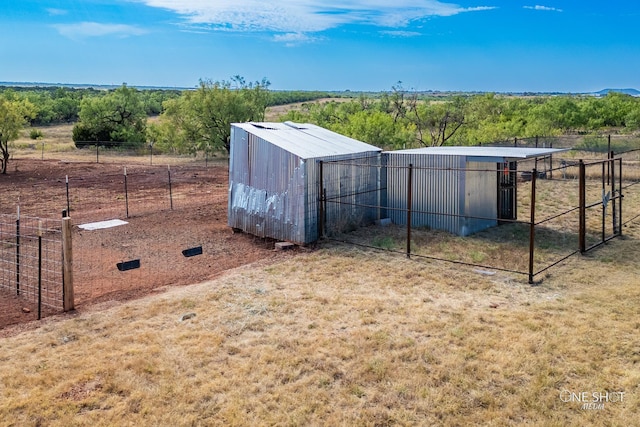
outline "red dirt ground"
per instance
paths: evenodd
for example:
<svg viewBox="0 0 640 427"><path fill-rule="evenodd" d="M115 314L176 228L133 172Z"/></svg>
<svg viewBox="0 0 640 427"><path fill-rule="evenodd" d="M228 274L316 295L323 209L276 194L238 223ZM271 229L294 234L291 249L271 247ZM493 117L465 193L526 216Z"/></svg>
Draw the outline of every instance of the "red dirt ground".
<svg viewBox="0 0 640 427"><path fill-rule="evenodd" d="M69 176L72 220L74 224L73 239L74 286L76 309L83 310L99 302L127 300L140 297L168 286L193 284L213 278L230 269L260 260L273 260L292 254L274 251L274 242L241 233L234 233L227 225L228 168L226 161L214 164L172 166L174 210L170 210L167 185L167 167L127 165L129 184L128 196L130 217L126 218L123 193L123 166L119 164L25 160L14 160L8 174L0 177L0 214L15 214L19 198L22 214L34 217L58 218L66 205L65 176ZM36 319L38 308L5 291L0 293L0 335L12 333L5 326ZM128 221L127 225L96 231L81 230L77 224L116 218ZM141 268L122 272L115 267L118 262L140 259ZM182 256L182 250L202 246L203 254L188 258Z"/></svg>

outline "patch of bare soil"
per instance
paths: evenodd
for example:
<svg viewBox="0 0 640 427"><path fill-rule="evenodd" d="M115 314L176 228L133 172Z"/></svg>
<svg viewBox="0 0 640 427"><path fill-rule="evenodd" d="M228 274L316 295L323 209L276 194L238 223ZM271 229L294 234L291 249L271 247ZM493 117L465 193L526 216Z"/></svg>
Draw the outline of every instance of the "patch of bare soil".
<svg viewBox="0 0 640 427"><path fill-rule="evenodd" d="M66 204L65 177L69 176L70 183L71 215L73 222L74 289L76 309L83 310L98 303L131 300L171 286L193 284L217 277L224 271L261 260L273 260L296 253L275 251L273 241L233 232L227 225L228 168L226 162L211 164L207 167L191 165L172 166L173 182L173 210L167 196L167 167L128 166L130 216L125 217L122 164L98 164L86 162L71 162L28 160L15 160L11 166L10 173L0 177L3 192L0 214L15 214L18 202L24 215L57 218ZM8 325L33 320L37 307L11 293L11 278L1 275L3 291L0 295L0 329ZM82 223L117 218L127 221L126 225L88 232L77 227ZM116 264L139 259L141 267L123 272L118 269ZM191 257L184 256L182 251L202 247L202 253Z"/></svg>

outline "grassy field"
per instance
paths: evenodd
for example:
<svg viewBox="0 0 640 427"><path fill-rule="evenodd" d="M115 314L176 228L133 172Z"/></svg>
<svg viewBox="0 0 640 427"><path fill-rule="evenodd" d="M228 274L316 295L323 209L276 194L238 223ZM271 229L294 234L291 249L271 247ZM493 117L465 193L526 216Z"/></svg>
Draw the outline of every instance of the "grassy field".
<svg viewBox="0 0 640 427"><path fill-rule="evenodd" d="M0 346L0 426L51 425L225 425L537 425L541 426L632 425L640 416L640 321L637 317L640 295L637 261L640 257L640 225L636 221L623 229L624 236L586 255L577 255L549 271L538 285L530 286L525 276L417 259L325 241L316 248L298 249L283 261L258 263L236 269L213 281L189 286L119 305L108 304L58 318L48 318L30 328L4 331ZM465 259L479 256L455 239L441 243Z"/></svg>
<svg viewBox="0 0 640 427"><path fill-rule="evenodd" d="M640 360L638 308L640 301L636 261L640 253L638 227L630 227L626 238L618 239L589 256L572 258L537 286L529 286L523 278L500 273L491 276L444 263L424 262L326 242L315 250L302 251L282 262L240 268L215 281L179 289L119 306L82 313L62 319L47 319L41 327L0 340L0 425L411 425L625 425L640 417ZM585 409L575 398L587 392L592 405L592 393L603 393L595 409ZM196 316L181 321L188 312Z"/></svg>

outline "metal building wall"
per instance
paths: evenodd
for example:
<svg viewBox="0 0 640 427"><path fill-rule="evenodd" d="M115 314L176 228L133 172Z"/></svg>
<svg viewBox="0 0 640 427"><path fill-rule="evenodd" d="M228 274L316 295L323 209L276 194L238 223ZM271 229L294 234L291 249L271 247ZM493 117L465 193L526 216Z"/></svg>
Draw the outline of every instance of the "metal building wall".
<svg viewBox="0 0 640 427"><path fill-rule="evenodd" d="M448 155L436 155L420 153L403 153L385 152L383 162L387 162L387 214L394 224L406 225L407 216L406 212L408 196L408 165L413 164L412 203L412 227L425 227L447 231L462 236L472 234L497 224L497 175L495 162L468 162L466 156Z"/></svg>
<svg viewBox="0 0 640 427"><path fill-rule="evenodd" d="M464 215L465 200L464 193L464 186L466 158L462 156L438 156L415 153L402 153L385 152L387 167L387 197L388 215L394 224L406 225L408 193L408 165L413 164L412 201L412 227L426 227L448 231L459 235L461 219L459 215Z"/></svg>
<svg viewBox="0 0 640 427"><path fill-rule="evenodd" d="M380 218L380 203L379 196L381 169L380 170L381 157L379 152L369 152L353 156L335 156L323 159L323 186L326 191L327 202L325 204L325 233L330 236L344 232L352 231L359 227L372 224L376 220ZM320 190L316 184L316 194ZM335 163L331 161L341 160Z"/></svg>
<svg viewBox="0 0 640 427"><path fill-rule="evenodd" d="M329 156L315 159L303 159L249 132L237 127L232 127L229 178L228 226L259 236L267 237L303 245L318 240L318 210L320 171L319 161L345 160L370 155L380 158L379 152ZM371 170L367 168L351 168L341 181L327 172L325 183L327 194L346 192L358 193L362 187L376 183L378 173L374 170L375 179L371 179ZM327 204L327 219L345 218L344 205ZM371 202L359 195L352 198L351 202ZM363 220L367 220L371 215L367 213L362 215Z"/></svg>
<svg viewBox="0 0 640 427"><path fill-rule="evenodd" d="M230 155L228 225L261 237L267 237L301 244L305 244L305 219L306 185L305 174L306 162L294 155L256 136L238 128L232 128L232 149Z"/></svg>
<svg viewBox="0 0 640 427"><path fill-rule="evenodd" d="M482 162L468 161L467 166L464 193L466 194L465 207L465 212L467 217L462 219L460 235L464 236L475 233L490 227L497 225L497 201L498 187L497 162Z"/></svg>

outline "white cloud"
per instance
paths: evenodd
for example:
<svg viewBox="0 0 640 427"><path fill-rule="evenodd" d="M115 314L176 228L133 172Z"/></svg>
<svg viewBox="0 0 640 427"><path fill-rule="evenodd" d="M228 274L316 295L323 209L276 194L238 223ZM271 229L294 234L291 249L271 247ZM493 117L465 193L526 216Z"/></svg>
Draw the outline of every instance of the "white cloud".
<svg viewBox="0 0 640 427"><path fill-rule="evenodd" d="M561 9L539 5L534 5L536 6L523 6L523 8L528 9L542 11L546 11L563 12L563 10Z"/></svg>
<svg viewBox="0 0 640 427"><path fill-rule="evenodd" d="M387 35L392 37L407 38L421 36L422 34L418 32L410 31L396 30L392 30L394 31L381 31L380 33L384 35Z"/></svg>
<svg viewBox="0 0 640 427"><path fill-rule="evenodd" d="M284 34L278 34L274 35L273 39L278 42L284 42L287 46L291 47L316 41L319 38L315 37L312 37L306 34L302 33L288 33Z"/></svg>
<svg viewBox="0 0 640 427"><path fill-rule="evenodd" d="M47 8L46 11L50 14L48 15L55 16L66 15L67 13L67 11L62 9L51 8Z"/></svg>
<svg viewBox="0 0 640 427"><path fill-rule="evenodd" d="M393 28L401 28L407 26L410 22L434 16L452 16L460 13L490 10L495 8L485 6L465 8L455 4L442 2L435 0L398 0L394 1L382 0L280 0L276 2L267 2L260 0L136 0L151 6L173 11L184 16L188 24L208 26L212 29L242 31L269 31L290 34L313 33L348 24L363 24Z"/></svg>
<svg viewBox="0 0 640 427"><path fill-rule="evenodd" d="M60 34L66 37L74 39L90 37L115 36L123 38L125 37L142 35L147 33L147 31L138 27L121 24L104 24L93 22L80 22L82 23L70 24L59 24L54 26Z"/></svg>

